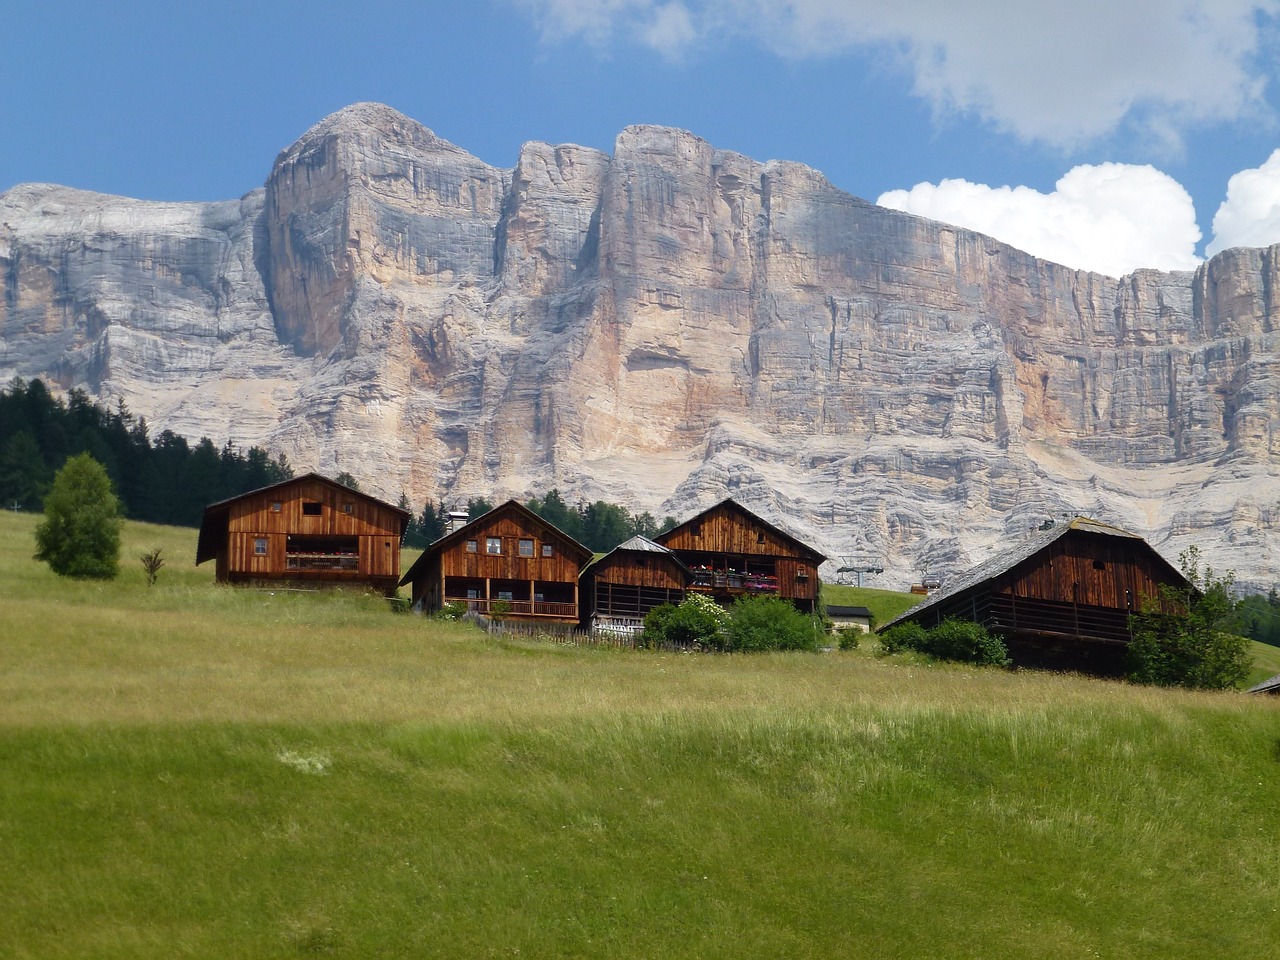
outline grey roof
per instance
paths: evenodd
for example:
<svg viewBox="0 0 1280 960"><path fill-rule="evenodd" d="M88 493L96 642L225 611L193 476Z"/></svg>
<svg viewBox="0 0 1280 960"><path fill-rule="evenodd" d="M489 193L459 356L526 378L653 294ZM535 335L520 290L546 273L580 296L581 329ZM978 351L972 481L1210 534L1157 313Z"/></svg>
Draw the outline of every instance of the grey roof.
<svg viewBox="0 0 1280 960"><path fill-rule="evenodd" d="M1280 694L1280 674L1277 675L1247 690L1248 693L1275 693Z"/></svg>
<svg viewBox="0 0 1280 960"><path fill-rule="evenodd" d="M885 629L948 600L985 581L1001 575L1042 550L1069 532L1075 531L1136 540L1145 544L1144 537L1087 517L1077 517L1069 522L1056 524L1050 528L1037 531L1007 551L997 554L948 582L945 587L931 594L927 599L885 624Z"/></svg>
<svg viewBox="0 0 1280 960"><path fill-rule="evenodd" d="M582 569L581 574L586 574L588 570L594 567L608 557L618 552L632 552L657 554L666 556L688 575L692 575L686 564L671 550L645 537L638 535L620 544L607 553L595 558Z"/></svg>
<svg viewBox="0 0 1280 960"><path fill-rule="evenodd" d="M650 552L664 554L671 554L671 551L664 547L645 537L637 535L618 545L614 550L620 550Z"/></svg>

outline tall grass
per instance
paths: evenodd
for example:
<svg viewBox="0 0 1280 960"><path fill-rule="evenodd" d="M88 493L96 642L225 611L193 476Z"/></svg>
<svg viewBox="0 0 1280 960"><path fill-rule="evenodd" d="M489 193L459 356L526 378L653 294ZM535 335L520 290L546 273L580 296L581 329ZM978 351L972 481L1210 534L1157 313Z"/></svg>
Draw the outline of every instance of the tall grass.
<svg viewBox="0 0 1280 960"><path fill-rule="evenodd" d="M1274 935L1280 891L1280 706L1273 699L1151 690L1069 676L906 665L859 654L712 656L597 650L497 641L469 628L391 613L382 599L346 593L303 594L214 587L212 569L190 567L195 533L127 526L126 552L162 545L173 560L150 589L140 567L108 585L62 582L30 560L30 517L0 516L0 833L0 957L422 956L625 957L1256 957Z"/></svg>

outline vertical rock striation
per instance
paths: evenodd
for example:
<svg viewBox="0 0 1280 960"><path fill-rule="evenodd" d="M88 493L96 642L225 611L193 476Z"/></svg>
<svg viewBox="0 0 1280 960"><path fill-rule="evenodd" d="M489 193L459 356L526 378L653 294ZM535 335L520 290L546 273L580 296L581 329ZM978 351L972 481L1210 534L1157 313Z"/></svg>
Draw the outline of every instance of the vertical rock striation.
<svg viewBox="0 0 1280 960"><path fill-rule="evenodd" d="M383 105L359 104L326 118L278 157L264 188L223 204L155 204L28 184L0 194L0 376L42 376L142 412L154 428L279 449L300 467L350 471L376 492L392 498L528 495L556 485L575 496L616 498L638 509L685 514L729 493L829 552L888 567L885 585L899 585L926 564L939 573L985 557L996 545L1062 513L1091 513L1148 535L1168 556L1197 541L1216 565L1235 567L1246 582L1269 585L1280 576L1280 366L1277 362L1277 248L1227 250L1191 274L1139 270L1119 280L1051 264L972 232L880 208L838 191L813 169L719 151L686 131L634 126L620 133L612 156L581 147L525 144L512 170L493 168Z"/></svg>

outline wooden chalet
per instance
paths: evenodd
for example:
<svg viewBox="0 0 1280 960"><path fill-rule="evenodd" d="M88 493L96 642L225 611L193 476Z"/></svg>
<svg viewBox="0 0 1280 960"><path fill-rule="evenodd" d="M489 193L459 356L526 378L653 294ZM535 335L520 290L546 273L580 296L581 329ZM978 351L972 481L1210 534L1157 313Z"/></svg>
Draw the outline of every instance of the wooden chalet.
<svg viewBox="0 0 1280 960"><path fill-rule="evenodd" d="M802 612L811 613L816 609L820 586L818 568L827 558L816 550L756 515L732 499L727 499L655 538L656 542L670 550L689 568L693 575L689 590L705 594L726 605L740 596L756 594L774 595L789 600Z"/></svg>
<svg viewBox="0 0 1280 960"><path fill-rule="evenodd" d="M910 621L930 629L950 617L978 622L1004 639L1016 663L1071 668L1112 675L1124 672L1124 649L1132 638L1129 618L1149 598L1158 598L1160 586L1188 587L1185 577L1139 536L1094 520L1081 517L1037 532L1015 548L982 563L887 624L882 629Z"/></svg>
<svg viewBox="0 0 1280 960"><path fill-rule="evenodd" d="M594 556L590 550L513 499L451 532L429 546L405 574L400 584L411 584L413 608L429 613L440 610L444 603L465 603L470 611L488 616L500 611L509 620L579 622L578 572Z"/></svg>
<svg viewBox="0 0 1280 960"><path fill-rule="evenodd" d="M215 559L217 582L294 582L302 584L367 585L390 596L395 593L399 579L401 539L410 518L410 513L313 472L207 506L204 511L197 546L196 565Z"/></svg>
<svg viewBox="0 0 1280 960"><path fill-rule="evenodd" d="M654 608L666 603L679 605L693 576L686 565L668 549L642 536L635 536L585 568L579 578L583 628L621 633L636 633L642 629L645 616Z"/></svg>

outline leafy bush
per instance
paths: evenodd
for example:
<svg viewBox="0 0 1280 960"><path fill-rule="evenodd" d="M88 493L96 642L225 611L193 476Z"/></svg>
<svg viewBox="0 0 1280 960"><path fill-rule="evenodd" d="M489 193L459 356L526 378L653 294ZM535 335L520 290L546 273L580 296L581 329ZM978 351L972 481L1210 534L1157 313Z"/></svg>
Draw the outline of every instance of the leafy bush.
<svg viewBox="0 0 1280 960"><path fill-rule="evenodd" d="M763 596L746 596L737 600L730 609L726 628L727 648L734 651L749 652L772 650L800 650L815 651L821 647L823 633L812 617L803 614L787 601L777 597Z"/></svg>
<svg viewBox="0 0 1280 960"><path fill-rule="evenodd" d="M862 634L863 631L855 627L840 628L837 632L837 645L840 650L855 650L859 648Z"/></svg>
<svg viewBox="0 0 1280 960"><path fill-rule="evenodd" d="M37 560L46 561L55 574L77 578L110 579L118 574L121 519L119 505L106 469L86 452L69 459L55 477L52 488L45 500L45 519L36 527Z"/></svg>
<svg viewBox="0 0 1280 960"><path fill-rule="evenodd" d="M926 632L925 647L923 651L938 659L994 666L1008 666L1010 662L1007 649L1003 641L980 624L970 621L948 618L942 624Z"/></svg>
<svg viewBox="0 0 1280 960"><path fill-rule="evenodd" d="M888 654L898 653L910 650L926 654L937 659L995 666L1007 666L1010 662L1006 646L1000 638L990 633L982 625L969 621L949 618L937 627L927 630L918 623L911 621L895 626L879 634L882 652Z"/></svg>
<svg viewBox="0 0 1280 960"><path fill-rule="evenodd" d="M1162 585L1158 598L1146 598L1140 611L1130 619L1134 637L1128 648L1129 680L1139 683L1205 689L1228 689L1238 686L1249 676L1252 666L1248 639L1235 634L1238 626L1236 602L1231 594L1235 573L1217 576L1209 566L1201 569L1199 549L1192 547L1178 558L1189 587L1178 588Z"/></svg>
<svg viewBox="0 0 1280 960"><path fill-rule="evenodd" d="M921 625L913 621L909 621L889 628L878 635L882 652L886 654L893 654L911 650L923 650L925 645L925 630Z"/></svg>
<svg viewBox="0 0 1280 960"><path fill-rule="evenodd" d="M466 602L454 601L445 601L436 615L439 619L450 620L461 620L467 612L468 608Z"/></svg>
<svg viewBox="0 0 1280 960"><path fill-rule="evenodd" d="M645 619L642 641L645 645L655 646L664 642L680 646L702 645L716 649L723 649L725 645L725 612L713 600L698 594L689 594L679 606L664 604L651 610Z"/></svg>

